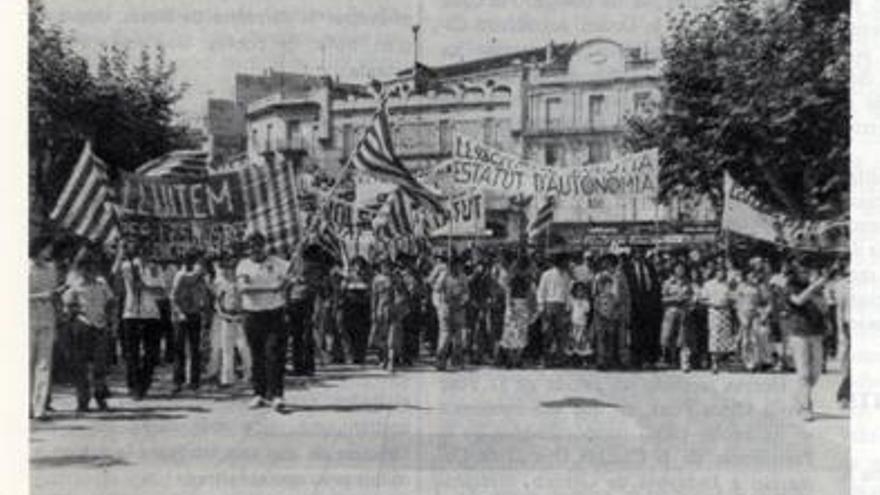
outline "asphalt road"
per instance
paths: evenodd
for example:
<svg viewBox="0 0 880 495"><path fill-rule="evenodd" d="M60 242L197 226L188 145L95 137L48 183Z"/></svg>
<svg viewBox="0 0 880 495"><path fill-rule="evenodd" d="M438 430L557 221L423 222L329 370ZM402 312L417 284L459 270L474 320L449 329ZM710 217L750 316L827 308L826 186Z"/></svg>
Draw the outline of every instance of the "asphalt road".
<svg viewBox="0 0 880 495"><path fill-rule="evenodd" d="M111 412L73 416L74 397L65 389L54 394L55 420L31 424L30 474L33 494L268 494L313 493L400 494L575 493L582 494L839 495L849 492L849 416L833 402L838 374L824 374L817 390L817 420L806 424L791 412L794 375L696 372L686 375L678 371L605 373L573 370L506 370L486 368L440 373L424 368L389 375L376 370L339 367L324 370L311 380L288 378L286 413L247 409L248 389L243 387L169 397L167 385L142 402L132 402L116 387Z"/></svg>

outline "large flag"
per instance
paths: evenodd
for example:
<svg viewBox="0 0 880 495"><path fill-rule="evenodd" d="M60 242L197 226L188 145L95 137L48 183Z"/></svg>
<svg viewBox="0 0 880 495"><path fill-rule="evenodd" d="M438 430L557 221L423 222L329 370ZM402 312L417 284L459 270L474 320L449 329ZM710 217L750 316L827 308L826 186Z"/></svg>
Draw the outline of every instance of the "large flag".
<svg viewBox="0 0 880 495"><path fill-rule="evenodd" d="M112 191L106 164L92 152L91 143L87 142L71 175L61 193L49 218L79 236L86 238L93 242L110 243L119 235L115 209L111 203Z"/></svg>
<svg viewBox="0 0 880 495"><path fill-rule="evenodd" d="M549 228L553 220L556 201L555 196L547 196L545 202L538 210L528 227L528 234L530 239L534 239Z"/></svg>
<svg viewBox="0 0 880 495"><path fill-rule="evenodd" d="M262 232L266 237L268 247L278 252L293 252L300 234L299 228L301 220L296 196L297 192L295 172L292 165L271 161L261 165L252 165L244 167L239 170L242 184L248 230Z"/></svg>
<svg viewBox="0 0 880 495"><path fill-rule="evenodd" d="M396 184L408 192L418 204L439 212L443 210L437 195L416 179L395 154L392 144L388 122L387 110L383 101L373 119L373 123L368 129L351 156L351 160L356 170L370 175L380 180Z"/></svg>

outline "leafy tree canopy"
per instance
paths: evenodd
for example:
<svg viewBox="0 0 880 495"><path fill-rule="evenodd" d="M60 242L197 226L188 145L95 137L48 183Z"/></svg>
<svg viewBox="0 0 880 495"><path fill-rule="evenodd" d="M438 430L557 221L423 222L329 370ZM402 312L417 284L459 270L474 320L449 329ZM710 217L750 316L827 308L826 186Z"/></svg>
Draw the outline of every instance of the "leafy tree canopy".
<svg viewBox="0 0 880 495"><path fill-rule="evenodd" d="M661 196L706 194L719 209L723 200L722 181L724 170L770 205L797 217L822 218L848 212L850 103L849 94L850 34L848 1L793 0L772 3L756 0L724 0L714 9L697 12L682 9L668 16L669 31L663 45L664 100L653 113L630 119L626 141L635 150L658 145L661 159Z"/></svg>
<svg viewBox="0 0 880 495"><path fill-rule="evenodd" d="M174 83L175 64L167 61L162 47L140 49L137 60L132 60L127 49L114 46L105 47L99 57L97 67L92 71L84 57L76 52L68 35L59 27L50 23L43 4L37 0L32 0L30 5L29 32L29 68L30 136L32 177L43 200L43 208L50 207L66 180L86 139L92 140L95 152L111 166L124 170L132 170L148 160L188 143L187 129L174 124L174 106L184 93L185 86Z"/></svg>

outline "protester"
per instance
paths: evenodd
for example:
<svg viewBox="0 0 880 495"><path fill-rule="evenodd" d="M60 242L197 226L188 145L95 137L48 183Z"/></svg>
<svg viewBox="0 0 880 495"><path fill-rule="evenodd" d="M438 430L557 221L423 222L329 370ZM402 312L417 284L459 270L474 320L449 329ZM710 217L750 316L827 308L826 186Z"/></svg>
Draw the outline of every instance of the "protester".
<svg viewBox="0 0 880 495"><path fill-rule="evenodd" d="M719 265L716 269L712 279L708 280L704 285L702 293L702 301L706 304L708 311L708 321L709 339L708 350L710 354L712 372L718 374L721 359L735 351L735 341L732 331L732 325L730 307L732 303L732 296L729 283L726 277L726 272L723 265Z"/></svg>
<svg viewBox="0 0 880 495"><path fill-rule="evenodd" d="M438 370L445 370L451 360L454 365L462 366L461 345L461 333L465 325L466 307L470 296L466 277L463 272L463 262L461 258L453 258L450 268L439 272L435 293L439 327L436 366Z"/></svg>
<svg viewBox="0 0 880 495"><path fill-rule="evenodd" d="M218 328L218 342L211 359L218 371L218 381L221 386L232 385L235 381L235 356L236 350L241 358L243 370L243 378L246 383L251 381L252 358L243 327L243 319L241 305L241 297L236 282L236 261L231 255L226 255L221 259L219 269L213 285L214 305L215 320Z"/></svg>
<svg viewBox="0 0 880 495"><path fill-rule="evenodd" d="M68 322L69 342L69 364L71 377L76 389L77 403L77 412L88 412L90 400L94 398L99 410L104 411L109 409L107 402L109 391L106 381L110 358L110 336L113 319L114 296L109 285L104 277L98 275L98 268L94 257L90 252L86 251L78 255L68 279L67 288L61 296Z"/></svg>
<svg viewBox="0 0 880 495"><path fill-rule="evenodd" d="M744 275L744 279L739 284L735 295L737 316L739 320L741 353L746 370L754 372L760 370L769 360L769 326L770 306L769 295L761 283L761 273L756 267Z"/></svg>
<svg viewBox="0 0 880 495"><path fill-rule="evenodd" d="M393 370L394 365L393 360L396 346L401 338L394 334L399 330L399 326L392 326L392 315L395 298L395 288L392 280L393 274L393 262L389 259L385 259L380 264L380 269L372 281L371 294L371 319L370 346L377 350L379 364L384 369Z"/></svg>
<svg viewBox="0 0 880 495"><path fill-rule="evenodd" d="M794 358L797 384L796 391L796 402L798 415L805 421L811 421L814 417L812 395L812 389L817 383L821 373L824 356L822 347L825 331L823 318L815 299L821 295L821 290L829 280L829 274L825 274L810 282L802 266L792 267L787 277L787 284L784 289L780 314L780 322L789 339L789 344Z"/></svg>
<svg viewBox="0 0 880 495"><path fill-rule="evenodd" d="M577 281L572 286L571 299L569 299L571 335L569 340L570 346L568 352L575 365L586 367L587 359L593 355L593 336L588 324L591 308L588 286L585 282Z"/></svg>
<svg viewBox="0 0 880 495"><path fill-rule="evenodd" d="M505 286L506 305L503 333L499 345L505 361L509 367L520 367L522 363L522 353L528 342L528 328L534 319L535 309L535 299L533 285L528 272L529 264L527 257L519 257L516 262Z"/></svg>
<svg viewBox="0 0 880 495"><path fill-rule="evenodd" d="M348 271L342 283L342 300L340 314L340 328L345 332L352 343L352 353L353 363L364 365L365 361L370 328L370 309L371 305L370 294L370 281L366 260L361 257L357 257L352 260Z"/></svg>
<svg viewBox="0 0 880 495"><path fill-rule="evenodd" d="M592 331L596 341L597 369L605 370L623 363L620 354L622 350L620 334L625 331L623 327L625 313L628 309L628 302L620 297L621 291L617 281L624 278L617 266L618 260L614 255L608 255L602 260L600 271L594 277Z"/></svg>
<svg viewBox="0 0 880 495"><path fill-rule="evenodd" d="M680 351L680 369L686 373L693 368L695 363L699 363L707 351L707 311L701 300L701 295L703 290L702 275L699 269L693 267L690 272L689 282L691 287L690 296L685 306L685 319L681 327L682 333L679 343Z"/></svg>
<svg viewBox="0 0 880 495"><path fill-rule="evenodd" d="M663 314L660 280L655 269L649 262L646 257L643 249L637 249L632 261L624 264L627 275L627 281L631 295L630 300L631 310L629 334L631 364L637 368L647 368L653 366L660 356L660 339Z"/></svg>
<svg viewBox="0 0 880 495"><path fill-rule="evenodd" d="M209 308L209 288L206 278L206 268L200 254L193 251L186 255L183 264L175 275L170 296L175 327L174 394L179 393L186 381L187 356L189 360L189 387L193 390L198 390L201 384L202 358L202 327L205 321L205 314Z"/></svg>
<svg viewBox="0 0 880 495"><path fill-rule="evenodd" d="M543 272L538 285L537 294L538 309L543 318L542 337L544 339L543 354L541 358L541 366L557 364L567 346L568 316L566 312L571 290L571 278L565 267L566 259L563 254L555 254L552 266Z"/></svg>
<svg viewBox="0 0 880 495"><path fill-rule="evenodd" d="M129 393L135 400L141 400L147 393L152 384L154 369L159 363L161 328L161 317L158 301L165 296L165 286L160 267L154 262L138 255L136 246L130 241L117 243L117 254L111 272L122 279L124 292L121 329L122 336L123 352L126 362Z"/></svg>
<svg viewBox="0 0 880 495"><path fill-rule="evenodd" d="M53 241L51 237L44 235L34 237L30 244L29 285L29 347L30 351L29 362L29 417L41 420L48 419L47 410L51 388L53 353L56 336L57 315L60 278L56 264L53 259L54 251Z"/></svg>
<svg viewBox="0 0 880 495"><path fill-rule="evenodd" d="M283 399L284 386L283 381L285 357L287 350L287 332L284 308L285 304L285 292L289 283L289 263L279 257L267 254L265 236L259 232L253 232L246 239L250 252L249 256L239 261L235 271L237 289L241 296L241 307L244 313L244 330L251 351L252 363L251 373L255 397L251 400L250 407L254 409L270 405L275 410L281 412L284 406Z"/></svg>
<svg viewBox="0 0 880 495"><path fill-rule="evenodd" d="M689 280L687 280L685 266L681 263L676 263L670 277L664 281L662 288L662 299L665 309L662 323L661 336L662 360L664 364L671 366L675 363L677 351L681 348L682 335L686 312L686 305L691 299L691 292L692 288Z"/></svg>
<svg viewBox="0 0 880 495"><path fill-rule="evenodd" d="M849 264L844 260L840 265L834 287L837 327L841 333L839 353L842 379L837 392L837 400L841 408L848 409L850 402L850 356L851 348L850 325L850 297Z"/></svg>

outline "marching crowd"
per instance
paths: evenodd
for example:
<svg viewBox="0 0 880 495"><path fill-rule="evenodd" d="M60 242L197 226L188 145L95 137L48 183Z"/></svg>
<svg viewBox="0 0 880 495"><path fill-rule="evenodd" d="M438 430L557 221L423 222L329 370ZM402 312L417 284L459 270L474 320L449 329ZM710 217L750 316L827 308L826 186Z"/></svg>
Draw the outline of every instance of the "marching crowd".
<svg viewBox="0 0 880 495"><path fill-rule="evenodd" d="M450 249L369 260L359 256L343 264L316 245L305 245L288 257L270 253L260 232L247 237L247 253L220 255L209 260L195 251L174 265L144 257L135 243L120 243L113 257L84 247L69 261L58 255L53 237L35 237L30 249L30 417L47 419L51 410L52 354L63 355L68 380L75 385L78 412L88 411L93 398L98 410L108 410L107 377L120 348L130 397L138 401L150 392L156 367L164 361L173 363L173 395L188 387L196 391L207 380L225 388L240 379L252 383L254 396L249 406L283 409L284 374L311 375L319 364L375 364L391 372L431 357L438 371L472 365L594 368L598 370L694 369L796 372L798 413L807 421L813 418L811 392L832 353L840 356L843 378L837 398L843 408L849 401L849 273L846 259L769 258L756 256L741 263L725 253L709 256L698 251L677 253L643 249L545 253L503 248L455 252Z"/></svg>

